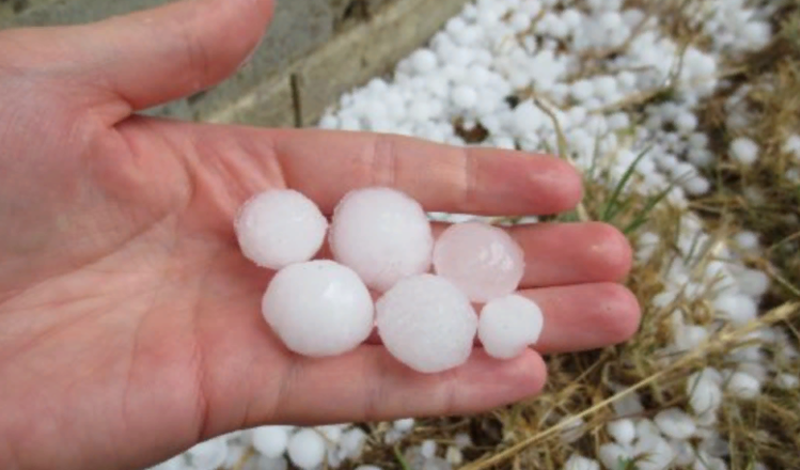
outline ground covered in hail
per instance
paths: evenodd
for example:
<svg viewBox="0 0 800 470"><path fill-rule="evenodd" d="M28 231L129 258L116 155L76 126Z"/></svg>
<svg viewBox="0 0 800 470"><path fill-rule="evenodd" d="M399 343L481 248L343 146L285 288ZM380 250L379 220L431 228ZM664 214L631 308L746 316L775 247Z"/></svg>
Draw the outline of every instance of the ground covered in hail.
<svg viewBox="0 0 800 470"><path fill-rule="evenodd" d="M403 134L456 145L508 148L556 154L574 164L586 177L586 198L574 213L558 215L557 220L601 220L621 228L636 248L636 264L627 282L643 306L643 325L631 342L604 350L547 357L550 379L542 397L474 417L300 428L271 426L234 433L204 442L156 468L265 470L341 468L425 470L509 468L516 469L800 469L800 325L796 302L800 297L800 14L794 1L696 0L480 0L469 4L423 47L402 61L392 73L342 96L318 124L322 128ZM497 220L505 224L539 223L553 219L531 217ZM469 214L430 214L433 219L468 220Z"/></svg>

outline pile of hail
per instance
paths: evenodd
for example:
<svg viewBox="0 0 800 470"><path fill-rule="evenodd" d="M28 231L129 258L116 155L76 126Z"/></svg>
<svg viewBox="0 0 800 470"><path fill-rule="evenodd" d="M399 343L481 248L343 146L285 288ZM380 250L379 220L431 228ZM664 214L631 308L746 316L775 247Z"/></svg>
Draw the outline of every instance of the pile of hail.
<svg viewBox="0 0 800 470"><path fill-rule="evenodd" d="M245 201L233 223L242 255L260 267L277 271L264 292L261 308L265 321L288 349L303 356L324 357L348 353L369 339L374 328L389 353L411 369L424 373L435 373L458 367L469 359L477 337L489 356L509 360L537 341L544 325L541 309L531 300L516 293L525 271L524 251L504 229L476 221L452 224L435 237L433 227L423 207L406 193L389 187L368 187L349 191L335 207L330 223L313 200L293 189L266 190ZM333 259L319 258L326 239Z"/></svg>

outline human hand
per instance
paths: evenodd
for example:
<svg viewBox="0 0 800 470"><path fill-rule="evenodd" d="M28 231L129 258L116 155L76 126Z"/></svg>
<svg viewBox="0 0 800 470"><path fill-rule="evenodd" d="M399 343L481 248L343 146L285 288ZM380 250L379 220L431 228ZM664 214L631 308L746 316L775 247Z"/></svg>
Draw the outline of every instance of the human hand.
<svg viewBox="0 0 800 470"><path fill-rule="evenodd" d="M267 423L310 424L477 412L537 394L545 383L546 368L539 354L597 348L627 339L638 327L639 309L634 296L616 283L630 268L630 250L622 234L602 224L542 224L510 230L526 251L528 266L522 292L542 305L547 321L538 346L513 360L497 362L477 349L468 364L443 374L421 375L408 370L375 343L339 357L316 360L290 354L270 332L259 311L260 299L272 274L256 268L241 255L232 229L235 210L253 193L269 188L293 187L310 196L328 213L347 190L374 184L391 185L410 193L429 210L487 214L544 214L570 209L581 199L580 179L570 166L557 159L498 150L453 148L400 137L314 130L274 130L184 123L138 116L134 112L205 89L227 77L254 48L271 16L270 0L195 0L84 26L0 32L0 265L0 467L34 469L136 468L156 463L216 434Z"/></svg>

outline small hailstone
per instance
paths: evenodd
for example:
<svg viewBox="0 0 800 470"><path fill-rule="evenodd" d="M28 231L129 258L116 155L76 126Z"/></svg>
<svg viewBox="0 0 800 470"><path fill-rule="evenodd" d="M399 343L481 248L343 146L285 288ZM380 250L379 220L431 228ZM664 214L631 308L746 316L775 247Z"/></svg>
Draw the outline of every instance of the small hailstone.
<svg viewBox="0 0 800 470"><path fill-rule="evenodd" d="M627 128L630 124L630 120L627 113L622 112L618 112L609 116L607 121L608 125L611 130L618 130Z"/></svg>
<svg viewBox="0 0 800 470"><path fill-rule="evenodd" d="M704 133L700 132L695 132L690 134L687 140L690 148L695 149L703 149L707 148L709 140L708 136Z"/></svg>
<svg viewBox="0 0 800 470"><path fill-rule="evenodd" d="M241 443L229 442L228 445L228 450L226 458L222 466L227 469L228 468L234 468L238 463L244 456L247 451L247 447Z"/></svg>
<svg viewBox="0 0 800 470"><path fill-rule="evenodd" d="M469 434L465 433L458 433L454 438L454 444L460 449L464 449L473 445L472 440Z"/></svg>
<svg viewBox="0 0 800 470"><path fill-rule="evenodd" d="M626 468L628 463L632 460L632 455L623 447L618 444L612 443L606 443L608 444L601 445L598 451L598 458L605 468L609 470L616 470L620 468Z"/></svg>
<svg viewBox="0 0 800 470"><path fill-rule="evenodd" d="M704 453L700 452L695 460L693 464L692 470L729 470L724 460L716 457L712 457Z"/></svg>
<svg viewBox="0 0 800 470"><path fill-rule="evenodd" d="M402 280L382 296L376 304L378 333L390 354L414 370L425 373L434 373L450 369L465 363L470 356L478 324L478 317L469 300L455 285L443 278L428 273Z"/></svg>
<svg viewBox="0 0 800 470"><path fill-rule="evenodd" d="M286 267L277 273L270 283L262 299L262 312L270 327L289 349L301 355L318 357L342 354L355 348L370 336L374 319L373 301L369 291L355 272L349 268L329 260L317 260Z"/></svg>
<svg viewBox="0 0 800 470"><path fill-rule="evenodd" d="M466 85L460 85L453 90L452 99L457 106L464 109L470 109L476 106L478 102L478 95L475 89Z"/></svg>
<svg viewBox="0 0 800 470"><path fill-rule="evenodd" d="M585 80L579 80L571 85L571 94L574 99L580 102L586 101L593 96L595 90L593 85L591 81L583 79Z"/></svg>
<svg viewBox="0 0 800 470"><path fill-rule="evenodd" d="M322 464L326 455L326 445L324 440L320 434L313 429L307 428L298 431L291 437L288 443L287 452L290 459L294 465L302 469L307 470L314 469Z"/></svg>
<svg viewBox="0 0 800 470"><path fill-rule="evenodd" d="M435 53L428 49L420 49L413 53L410 57L411 62L417 72L424 74L431 72L437 67L437 58Z"/></svg>
<svg viewBox="0 0 800 470"><path fill-rule="evenodd" d="M316 430L324 436L326 440L333 444L338 444L344 431L345 427L344 425L324 425L316 427Z"/></svg>
<svg viewBox="0 0 800 470"><path fill-rule="evenodd" d="M742 294L755 298L761 297L763 295L769 290L770 284L770 279L767 274L759 270L753 269L745 269L735 275L737 283Z"/></svg>
<svg viewBox="0 0 800 470"><path fill-rule="evenodd" d="M636 465L637 470L665 470L669 468L675 457L673 449L666 440L658 436L649 441L643 441L637 444L634 448L634 452L637 456L643 457Z"/></svg>
<svg viewBox="0 0 800 470"><path fill-rule="evenodd" d="M435 441L429 439L422 442L420 447L420 451L421 455L427 459L433 458L436 454L437 450L437 446Z"/></svg>
<svg viewBox="0 0 800 470"><path fill-rule="evenodd" d="M450 465L455 466L461 465L463 461L463 455L461 451L457 447L453 446L449 446L445 453L445 459Z"/></svg>
<svg viewBox="0 0 800 470"><path fill-rule="evenodd" d="M498 359L510 359L519 355L525 348L536 343L542 331L544 318L541 310L534 301L519 295L510 295L489 301L482 309L479 317L478 336L487 354Z"/></svg>
<svg viewBox="0 0 800 470"><path fill-rule="evenodd" d="M276 458L284 454L286 450L289 438L289 433L291 429L289 426L276 426L263 426L253 429L252 434L252 445L258 452L271 458Z"/></svg>
<svg viewBox="0 0 800 470"><path fill-rule="evenodd" d="M696 115L688 111L683 111L675 118L674 123L679 132L683 134L687 134L695 130L698 124L698 119Z"/></svg>
<svg viewBox="0 0 800 470"><path fill-rule="evenodd" d="M415 422L414 418L405 418L398 420L394 421L393 427L399 431L404 433L409 431L413 429Z"/></svg>
<svg viewBox="0 0 800 470"><path fill-rule="evenodd" d="M686 391L690 398L689 403L694 412L698 414L715 410L722 404L722 393L719 382L715 376L706 370L692 375L687 382Z"/></svg>
<svg viewBox="0 0 800 470"><path fill-rule="evenodd" d="M360 456L367 438L366 433L360 428L354 427L344 431L339 442L339 449L342 454L342 458L356 459Z"/></svg>
<svg viewBox="0 0 800 470"><path fill-rule="evenodd" d="M743 250L749 251L753 251L758 250L759 246L759 236L757 233L750 231L743 231L738 233L734 236L734 240L737 246Z"/></svg>
<svg viewBox="0 0 800 470"><path fill-rule="evenodd" d="M382 291L387 290L402 278L426 272L430 266L433 243L433 237L430 224L421 205L406 194L390 188L374 187L351 191L343 198L334 211L330 234L331 249L336 260L354 270L369 287Z"/></svg>
<svg viewBox="0 0 800 470"><path fill-rule="evenodd" d="M703 177L699 176L692 176L684 183L684 187L688 194L695 196L700 196L708 193L711 188L710 182Z"/></svg>
<svg viewBox="0 0 800 470"><path fill-rule="evenodd" d="M727 391L742 399L752 399L757 397L761 391L761 385L757 379L746 373L736 371L730 377L726 385L726 391Z"/></svg>
<svg viewBox="0 0 800 470"><path fill-rule="evenodd" d="M695 451L690 442L683 440L668 439L668 442L672 449L675 458L673 464L677 466L684 467L692 464L695 459Z"/></svg>
<svg viewBox="0 0 800 470"><path fill-rule="evenodd" d="M642 405L641 398L636 391L628 393L612 403L612 407L614 408L615 416L620 417L635 415L644 411L644 406Z"/></svg>
<svg viewBox="0 0 800 470"><path fill-rule="evenodd" d="M259 266L276 270L291 264L308 261L319 251L323 243L328 226L328 222L314 202L296 190L285 189L265 191L249 199L241 208L235 222L235 229L240 248L244 256Z"/></svg>
<svg viewBox="0 0 800 470"><path fill-rule="evenodd" d="M800 159L800 135L796 134L793 134L786 140L782 149L784 153L792 154L796 159Z"/></svg>
<svg viewBox="0 0 800 470"><path fill-rule="evenodd" d="M560 421L563 422L569 420L568 422L561 431L560 436L560 440L565 444L570 444L575 442L585 435L586 431L586 424L582 417L573 418L570 416L566 416Z"/></svg>
<svg viewBox="0 0 800 470"><path fill-rule="evenodd" d="M744 165L751 165L758 159L759 147L753 140L745 137L739 137L732 142L730 146L729 152L732 158Z"/></svg>
<svg viewBox="0 0 800 470"><path fill-rule="evenodd" d="M796 376L786 373L782 373L777 376L775 380L776 385L780 388L786 390L792 390L798 388L800 385L800 379Z"/></svg>
<svg viewBox="0 0 800 470"><path fill-rule="evenodd" d="M224 439L220 438L214 438L197 444L188 450L187 454L192 464L192 467L197 470L214 470L223 464L227 457L228 447Z"/></svg>
<svg viewBox="0 0 800 470"><path fill-rule="evenodd" d="M523 250L505 230L485 223L477 222L450 225L440 236L434 245L433 262L436 274L451 281L463 291L471 301L481 303L510 294L517 289L524 273L525 266Z"/></svg>
<svg viewBox="0 0 800 470"><path fill-rule="evenodd" d="M590 459L578 454L573 454L567 461L564 465L563 470L600 470L600 464L594 460Z"/></svg>
<svg viewBox="0 0 800 470"><path fill-rule="evenodd" d="M675 331L675 344L680 350L689 351L697 347L707 339L708 335L708 331L704 327L696 325L686 325Z"/></svg>
<svg viewBox="0 0 800 470"><path fill-rule="evenodd" d="M754 320L758 313L757 305L754 300L744 295L730 295L726 294L718 297L713 304L714 309L723 314L736 326L742 326Z"/></svg>
<svg viewBox="0 0 800 470"><path fill-rule="evenodd" d="M655 416L654 421L658 427L665 436L680 440L687 439L693 435L696 429L696 425L692 417L687 414L683 411L677 408L670 408L660 412Z"/></svg>
<svg viewBox="0 0 800 470"><path fill-rule="evenodd" d="M607 424L606 429L609 435L618 443L622 445L630 445L634 440L636 436L636 430L634 422L630 419L617 419L619 420L612 421Z"/></svg>

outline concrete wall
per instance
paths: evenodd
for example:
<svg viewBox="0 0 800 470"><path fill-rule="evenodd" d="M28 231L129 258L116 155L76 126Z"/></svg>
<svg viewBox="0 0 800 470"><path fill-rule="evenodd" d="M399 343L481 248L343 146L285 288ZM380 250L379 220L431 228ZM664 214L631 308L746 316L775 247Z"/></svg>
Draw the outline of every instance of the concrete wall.
<svg viewBox="0 0 800 470"><path fill-rule="evenodd" d="M206 121L241 122L260 125L281 126L310 125L341 92L389 69L393 63L424 42L451 16L457 13L466 0L277 0L272 26L249 64L214 89L147 111L151 114ZM61 25L87 22L146 8L174 0L0 0L0 29L21 26Z"/></svg>

